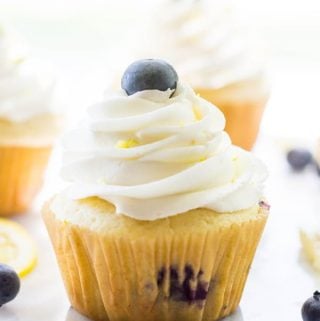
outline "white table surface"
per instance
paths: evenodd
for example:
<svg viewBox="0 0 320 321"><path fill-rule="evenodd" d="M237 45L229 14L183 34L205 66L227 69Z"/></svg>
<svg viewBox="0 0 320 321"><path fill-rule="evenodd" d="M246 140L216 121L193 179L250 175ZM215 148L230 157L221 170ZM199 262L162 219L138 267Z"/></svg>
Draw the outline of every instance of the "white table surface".
<svg viewBox="0 0 320 321"><path fill-rule="evenodd" d="M255 258L238 312L225 321L266 321L301 320L300 311L301 305L307 297L311 296L313 291L320 288L320 277L312 269L305 260L300 247L298 232L300 226L310 219L316 212L316 198L319 194L320 184L320 178L311 169L302 174L295 174L291 173L277 145L272 143L271 139L263 138L259 143L255 151L268 165L270 172L266 193L272 206L271 212L267 226ZM16 219L30 231L37 243L39 251L39 260L37 268L28 276L23 279L21 291L16 299L0 309L0 321L82 321L87 320L70 308L62 283L49 240L38 210L34 210L30 215Z"/></svg>

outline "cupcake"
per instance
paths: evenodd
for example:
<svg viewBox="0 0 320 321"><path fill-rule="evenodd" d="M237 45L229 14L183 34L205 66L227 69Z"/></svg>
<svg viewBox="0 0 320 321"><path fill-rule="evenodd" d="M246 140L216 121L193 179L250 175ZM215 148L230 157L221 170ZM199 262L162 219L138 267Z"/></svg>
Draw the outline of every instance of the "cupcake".
<svg viewBox="0 0 320 321"><path fill-rule="evenodd" d="M264 165L249 153L231 144L229 137L224 131L225 120L220 110L194 93L191 87L179 81L176 71L166 62L159 60L142 60L134 63L127 68L122 79L122 90L107 97L101 102L88 109L87 117L79 128L63 137L64 154L61 175L69 183L66 189L55 195L44 205L43 216L50 235L70 301L74 308L95 321L133 321L143 319L147 321L200 321L217 320L232 313L238 306L251 264L268 215L269 207L262 199L262 191L266 173Z"/></svg>
<svg viewBox="0 0 320 321"><path fill-rule="evenodd" d="M234 144L249 150L253 147L258 133L260 124L269 94L269 89L264 70L264 62L261 53L253 46L254 42L249 37L250 32L247 27L243 26L230 1L209 1L203 0L197 1L185 0L181 1L167 0L161 5L155 7L158 19L152 19L148 27L148 47L142 46L143 56L147 55L154 56L170 61L177 69L181 78L190 84L200 96L216 105L224 114L226 118L226 130Z"/></svg>
<svg viewBox="0 0 320 321"><path fill-rule="evenodd" d="M43 174L47 164L53 142L61 124L61 117L54 113L54 107L52 94L53 90L53 82L41 80L41 77L31 70L31 63L17 48L9 34L4 28L0 28L0 216L8 216L25 212L31 204L42 183Z"/></svg>

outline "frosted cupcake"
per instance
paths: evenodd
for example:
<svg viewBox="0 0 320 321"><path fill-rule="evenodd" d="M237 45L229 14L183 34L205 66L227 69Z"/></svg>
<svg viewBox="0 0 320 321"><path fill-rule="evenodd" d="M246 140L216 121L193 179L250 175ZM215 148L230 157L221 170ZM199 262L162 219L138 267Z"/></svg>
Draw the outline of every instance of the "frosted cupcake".
<svg viewBox="0 0 320 321"><path fill-rule="evenodd" d="M269 88L264 71L264 63L261 53L251 45L255 42L248 38L250 31L239 23L230 1L210 1L202 0L198 1L184 0L178 1L168 0L155 8L158 19L153 19L148 28L150 32L148 47L143 50L143 56L147 55L159 57L168 60L176 66L181 78L188 82L197 93L217 106L224 114L226 118L226 131L230 136L233 143L246 149L251 149L256 139L264 109L269 96Z"/></svg>
<svg viewBox="0 0 320 321"><path fill-rule="evenodd" d="M53 81L45 81L31 69L28 59L18 50L16 50L16 45L8 33L0 25L0 216L7 216L25 212L31 204L42 183L43 174L47 164L53 142L61 126L61 117L55 114L52 94L53 90Z"/></svg>
<svg viewBox="0 0 320 321"><path fill-rule="evenodd" d="M268 215L269 208L262 200L262 189L266 174L265 166L249 153L231 144L229 137L223 130L225 123L223 115L215 106L196 95L190 87L178 81L177 75L173 68L162 60L142 60L129 65L122 79L122 90L88 109L87 117L79 128L66 135L63 140L64 152L63 178L71 183L68 188L55 196L44 206L43 213L72 306L93 320L102 321L133 321L143 319L147 321L177 321L217 320L233 312L239 303L252 260Z"/></svg>

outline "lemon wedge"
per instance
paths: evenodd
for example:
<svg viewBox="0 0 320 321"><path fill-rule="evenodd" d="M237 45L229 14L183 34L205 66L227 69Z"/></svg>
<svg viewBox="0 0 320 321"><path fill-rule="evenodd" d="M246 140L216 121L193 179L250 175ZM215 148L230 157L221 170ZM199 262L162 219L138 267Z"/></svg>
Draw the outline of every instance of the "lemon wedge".
<svg viewBox="0 0 320 321"><path fill-rule="evenodd" d="M0 218L0 263L8 265L14 269L20 277L24 276L33 270L36 264L37 260L37 253L35 245L33 241L27 231L19 224L15 222L5 219Z"/></svg>

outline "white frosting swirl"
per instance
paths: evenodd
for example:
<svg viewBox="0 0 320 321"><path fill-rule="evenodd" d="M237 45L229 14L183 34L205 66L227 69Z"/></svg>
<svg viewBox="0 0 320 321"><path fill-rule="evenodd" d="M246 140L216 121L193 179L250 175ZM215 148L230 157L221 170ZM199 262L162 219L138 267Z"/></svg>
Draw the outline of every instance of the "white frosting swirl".
<svg viewBox="0 0 320 321"><path fill-rule="evenodd" d="M253 42L250 36L250 32L247 27L241 26L238 18L229 1L179 0L180 1L166 0L162 6L156 6L157 13L150 23L148 47L142 54L144 56L159 57L172 63L176 68L180 78L191 84L195 88L211 88L218 89L242 81L248 80L262 75L263 67L262 55L257 53L257 49L252 47Z"/></svg>
<svg viewBox="0 0 320 321"><path fill-rule="evenodd" d="M24 53L20 49L16 50L17 45L13 39L12 35L0 26L0 118L15 122L24 122L34 117L47 113L53 113L54 109L53 96L52 98L54 84L52 79L44 79L44 75L36 74L31 62L26 57Z"/></svg>
<svg viewBox="0 0 320 321"><path fill-rule="evenodd" d="M205 207L219 212L234 211L248 208L258 203L262 195L262 187L266 174L264 166L248 152L231 145L228 135L224 132L225 120L223 114L214 106L196 95L190 87L179 84L175 94L170 99L171 91L163 92L152 90L140 92L130 96L121 92L88 109L88 116L81 128L74 130L64 137L64 164L61 172L64 179L73 182L67 190L67 195L75 200L93 196L107 200L115 205L117 212L139 220L153 220L178 214L196 208Z"/></svg>

